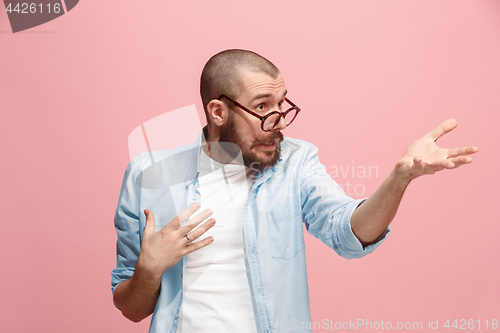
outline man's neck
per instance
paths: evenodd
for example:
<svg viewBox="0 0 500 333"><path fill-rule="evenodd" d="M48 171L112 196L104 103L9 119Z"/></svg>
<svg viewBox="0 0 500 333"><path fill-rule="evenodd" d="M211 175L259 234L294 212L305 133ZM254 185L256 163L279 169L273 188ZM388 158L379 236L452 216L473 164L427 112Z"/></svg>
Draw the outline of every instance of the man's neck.
<svg viewBox="0 0 500 333"><path fill-rule="evenodd" d="M222 143L219 142L219 135L215 131L210 129L210 125L203 128L203 133L205 138L205 142L201 145L206 155L214 160L222 164L243 164L243 160L241 156L241 150L236 144L224 142Z"/></svg>

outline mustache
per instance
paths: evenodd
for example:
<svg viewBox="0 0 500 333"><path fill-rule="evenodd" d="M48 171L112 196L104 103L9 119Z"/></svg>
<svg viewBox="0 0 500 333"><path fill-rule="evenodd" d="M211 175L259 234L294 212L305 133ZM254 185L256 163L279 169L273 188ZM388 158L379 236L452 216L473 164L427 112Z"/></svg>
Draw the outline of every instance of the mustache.
<svg viewBox="0 0 500 333"><path fill-rule="evenodd" d="M273 134L266 138L253 141L252 142L252 146L255 146L268 143L270 142L274 142L277 139L279 144L282 140L283 142L283 136L280 130L276 132L273 132Z"/></svg>

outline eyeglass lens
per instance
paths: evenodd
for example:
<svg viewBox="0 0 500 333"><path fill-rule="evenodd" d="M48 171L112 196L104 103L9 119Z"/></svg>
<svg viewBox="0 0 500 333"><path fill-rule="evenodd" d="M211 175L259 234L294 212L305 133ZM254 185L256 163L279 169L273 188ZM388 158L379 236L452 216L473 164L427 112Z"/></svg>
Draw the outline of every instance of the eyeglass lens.
<svg viewBox="0 0 500 333"><path fill-rule="evenodd" d="M280 114L276 113L266 119L263 125L263 129L266 131L272 130L275 126L277 126L280 120L281 116ZM293 121L296 115L297 111L296 109L293 109L284 116L286 125L287 126ZM292 106L285 102L282 106L282 110L280 111L284 112L290 109L291 107Z"/></svg>

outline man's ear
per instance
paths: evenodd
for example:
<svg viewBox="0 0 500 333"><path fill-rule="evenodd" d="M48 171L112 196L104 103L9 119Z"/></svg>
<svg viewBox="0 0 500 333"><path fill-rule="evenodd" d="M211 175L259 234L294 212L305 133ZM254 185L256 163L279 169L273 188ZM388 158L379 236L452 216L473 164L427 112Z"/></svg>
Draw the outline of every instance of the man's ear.
<svg viewBox="0 0 500 333"><path fill-rule="evenodd" d="M210 118L214 125L219 126L225 125L224 124L228 115L228 109L225 104L221 101L216 99L214 99L209 102L207 106L208 116Z"/></svg>

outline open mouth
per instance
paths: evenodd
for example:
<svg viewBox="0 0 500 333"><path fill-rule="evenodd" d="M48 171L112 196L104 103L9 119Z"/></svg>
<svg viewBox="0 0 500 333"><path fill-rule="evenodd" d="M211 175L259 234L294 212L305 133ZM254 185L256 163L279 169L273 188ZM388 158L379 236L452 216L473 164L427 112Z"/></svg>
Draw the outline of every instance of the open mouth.
<svg viewBox="0 0 500 333"><path fill-rule="evenodd" d="M272 141L270 142L261 144L256 147L258 147L265 150L274 150L276 147L276 141Z"/></svg>

